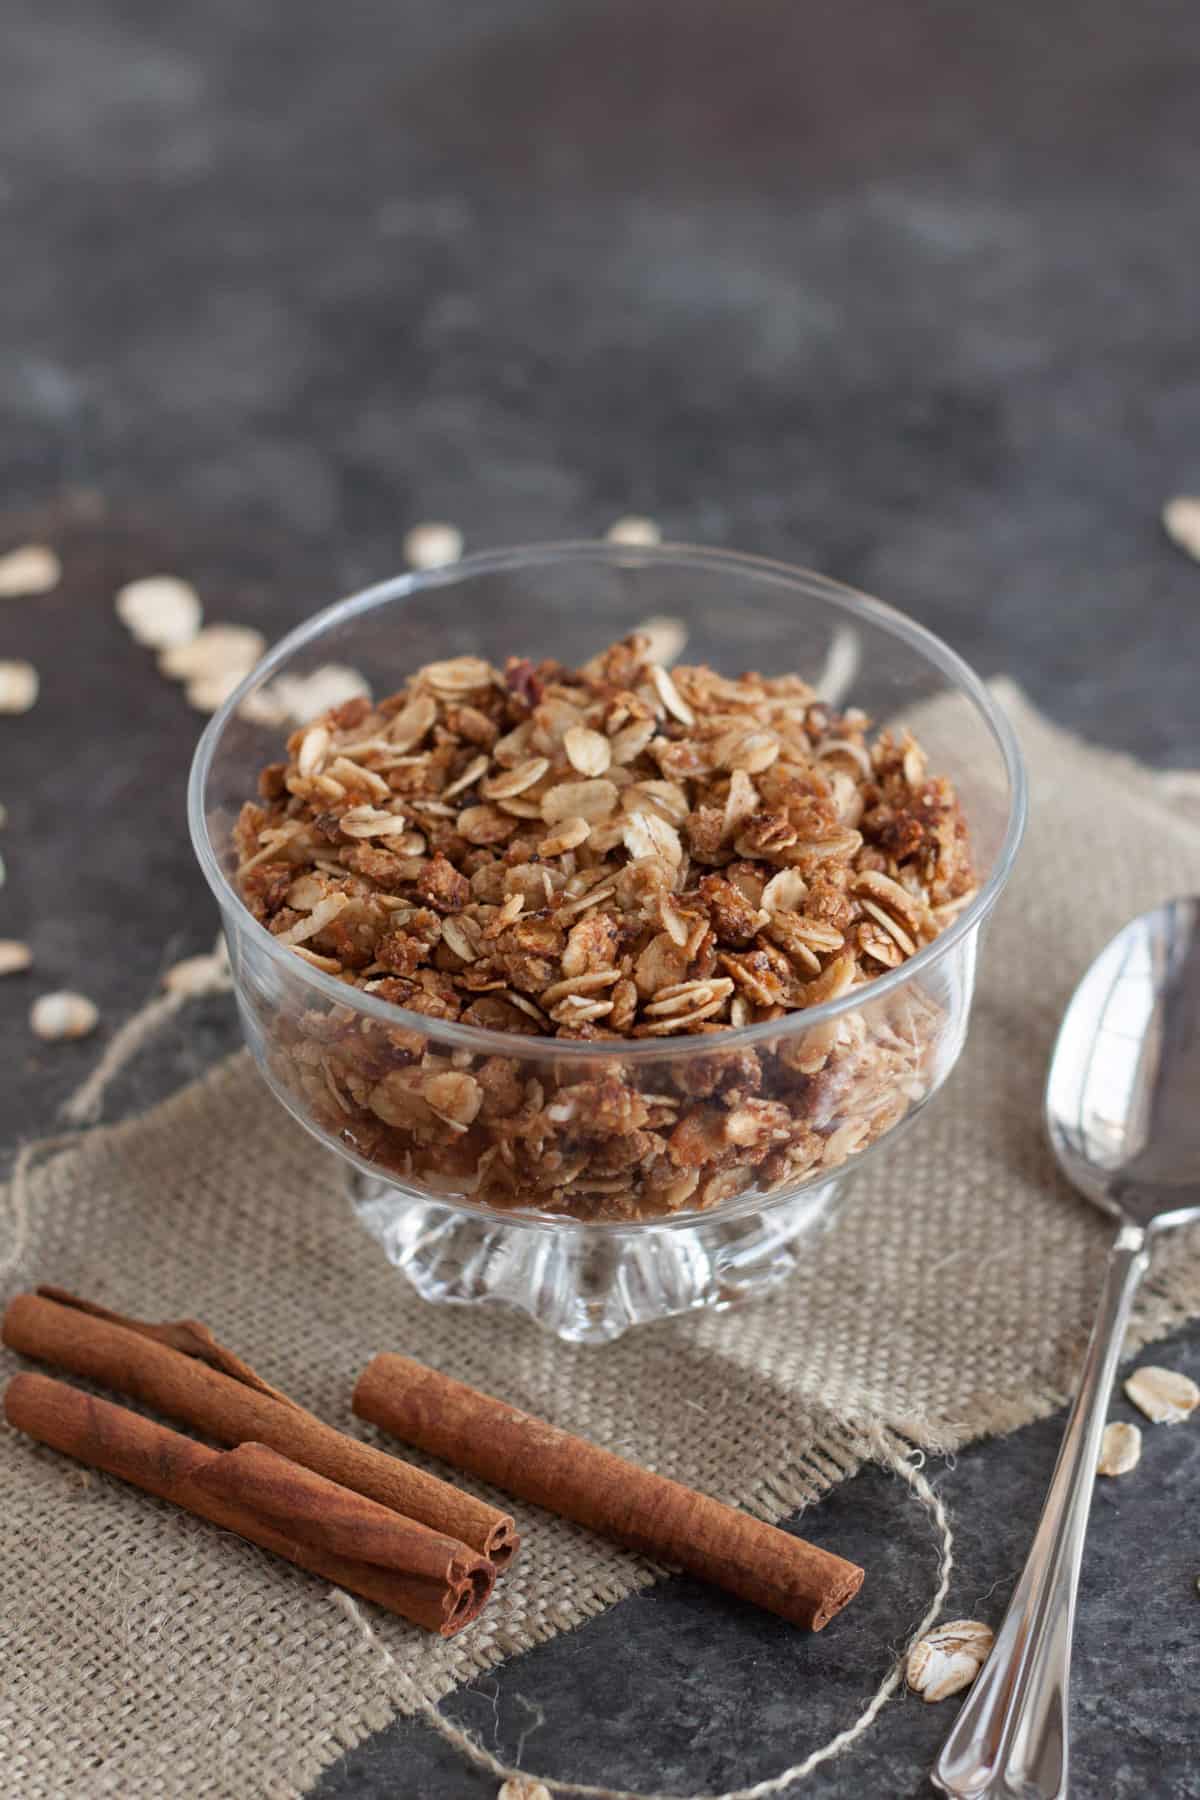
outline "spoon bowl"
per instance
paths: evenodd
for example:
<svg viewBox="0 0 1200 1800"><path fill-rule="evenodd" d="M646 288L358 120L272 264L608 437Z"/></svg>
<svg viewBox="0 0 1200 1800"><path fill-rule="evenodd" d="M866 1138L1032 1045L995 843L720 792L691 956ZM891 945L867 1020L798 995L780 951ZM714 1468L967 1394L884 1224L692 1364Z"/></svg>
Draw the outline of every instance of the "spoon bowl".
<svg viewBox="0 0 1200 1800"><path fill-rule="evenodd" d="M1075 1187L1108 1213L1156 1232L1200 1217L1200 900L1177 899L1132 920L1102 951L1080 983L1066 1012L1054 1051L1046 1091L1046 1125L1058 1160Z"/></svg>

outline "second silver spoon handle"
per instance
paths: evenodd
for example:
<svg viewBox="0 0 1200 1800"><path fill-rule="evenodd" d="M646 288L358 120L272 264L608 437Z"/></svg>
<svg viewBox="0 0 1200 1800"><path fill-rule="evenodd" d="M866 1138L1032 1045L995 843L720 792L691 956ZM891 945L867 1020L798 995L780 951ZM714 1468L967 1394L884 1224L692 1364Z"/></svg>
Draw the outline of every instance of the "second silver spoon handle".
<svg viewBox="0 0 1200 1800"><path fill-rule="evenodd" d="M953 1726L932 1776L934 1785L956 1800L1054 1800L1066 1795L1069 1673L1076 1592L1102 1434L1131 1304L1148 1262L1145 1231L1126 1224L1119 1232L1109 1258L1102 1296L1056 1466L1030 1553L991 1654Z"/></svg>

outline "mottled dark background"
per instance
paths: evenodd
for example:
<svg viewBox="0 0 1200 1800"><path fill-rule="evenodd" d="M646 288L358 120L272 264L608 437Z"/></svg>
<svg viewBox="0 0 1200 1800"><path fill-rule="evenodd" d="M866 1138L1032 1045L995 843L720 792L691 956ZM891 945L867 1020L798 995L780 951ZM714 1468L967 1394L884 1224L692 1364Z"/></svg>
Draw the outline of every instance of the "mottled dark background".
<svg viewBox="0 0 1200 1800"><path fill-rule="evenodd" d="M101 1003L107 1032L151 991L163 962L209 943L216 922L184 841L181 795L198 720L112 617L114 587L164 568L195 580L213 619L255 620L272 636L341 592L398 570L406 526L431 516L459 522L473 546L600 533L619 512L651 512L668 536L767 552L878 591L941 632L986 672L1011 670L1055 718L1159 763L1199 764L1200 574L1161 535L1161 501L1200 486L1200 15L1186 0L1019 0L973 8L946 0L615 0L458 0L457 5L7 0L0 33L0 549L46 535L63 550L67 578L51 597L0 603L0 656L29 656L44 678L35 712L0 722L0 798L8 808L0 935L31 938L39 968L0 987L2 1141L48 1127L97 1045L38 1047L25 1027L29 997L43 985L81 986ZM790 1760L853 1714L921 1606L932 1558L893 1484L865 1476L805 1524L871 1564L876 1597L822 1638L804 1641L676 1581L499 1672L452 1702L491 1741L564 1774L686 1789L749 1781ZM1200 1734L1181 1674L1197 1635L1194 1433L1158 1434L1139 1475L1105 1493L1093 1529L1076 1685L1078 1794L1200 1796ZM995 1619L1035 1517L1056 1437L1052 1423L972 1452L938 1479L963 1522L956 1608ZM952 1709L901 1703L855 1756L814 1779L814 1795L915 1795ZM326 1795L490 1796L423 1728L401 1725L341 1765ZM228 1007L208 1004L113 1096L117 1111L141 1106L233 1044ZM1200 1362L1194 1332L1163 1357Z"/></svg>

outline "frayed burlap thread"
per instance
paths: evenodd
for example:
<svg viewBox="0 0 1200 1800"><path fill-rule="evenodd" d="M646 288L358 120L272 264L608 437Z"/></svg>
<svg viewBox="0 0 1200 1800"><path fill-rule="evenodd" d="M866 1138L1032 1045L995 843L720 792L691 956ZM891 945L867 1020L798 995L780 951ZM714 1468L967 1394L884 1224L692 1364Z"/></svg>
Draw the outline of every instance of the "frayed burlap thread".
<svg viewBox="0 0 1200 1800"><path fill-rule="evenodd" d="M912 1447L939 1452L1044 1415L1068 1392L1098 1291L1110 1229L1057 1179L1038 1122L1044 1066L1063 1005L1088 960L1127 917L1170 895L1200 890L1200 824L1155 775L1058 733L1005 689L1031 770L1034 806L1028 844L984 947L972 1033L959 1068L921 1121L849 1186L843 1214L774 1299L736 1312L670 1321L599 1349L562 1346L503 1311L426 1307L350 1220L340 1165L286 1118L239 1055L140 1119L26 1151L18 1180L0 1198L0 1265L6 1294L37 1279L56 1281L128 1312L201 1316L270 1378L329 1421L355 1431L348 1400L356 1374L377 1349L397 1348L768 1519L813 1502L887 1443L916 1477ZM24 1799L280 1800L305 1793L328 1763L401 1711L433 1713L444 1694L503 1659L568 1630L656 1578L653 1566L563 1521L517 1506L527 1548L477 1626L446 1644L372 1609L331 1604L327 1587L175 1510L8 1433L0 1434L1 1758L4 1791ZM1131 1341L1145 1343L1200 1310L1200 1241L1188 1234L1162 1246L1136 1312ZM747 1770L748 1794L777 1793L872 1722L862 1718L784 1773ZM894 1667L868 1710L874 1718L898 1679Z"/></svg>

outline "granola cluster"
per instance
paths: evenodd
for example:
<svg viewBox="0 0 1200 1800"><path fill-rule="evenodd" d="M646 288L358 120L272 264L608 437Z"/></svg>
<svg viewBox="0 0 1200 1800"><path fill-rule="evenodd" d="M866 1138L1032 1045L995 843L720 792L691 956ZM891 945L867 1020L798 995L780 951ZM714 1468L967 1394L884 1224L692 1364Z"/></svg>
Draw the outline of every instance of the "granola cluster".
<svg viewBox="0 0 1200 1800"><path fill-rule="evenodd" d="M881 1134L923 1096L942 1023L939 1008L909 987L824 1024L745 1047L722 1045L728 1028L770 1022L866 986L933 938L974 892L967 833L957 796L908 734L869 734L864 714L832 711L798 676L725 678L702 666L666 670L637 633L577 669L511 658L503 672L472 655L424 666L389 700L352 699L288 739L288 760L268 766L236 826L239 889L252 913L293 953L355 988L424 1016L532 1038L658 1044L655 1058L555 1056L552 1043L492 1056L450 1050L412 1025L386 1025L346 1007L310 1008L272 1023L274 1071L328 1132L425 1189L590 1218L638 1217L711 1206L744 1189L773 1190L838 1164Z"/></svg>

